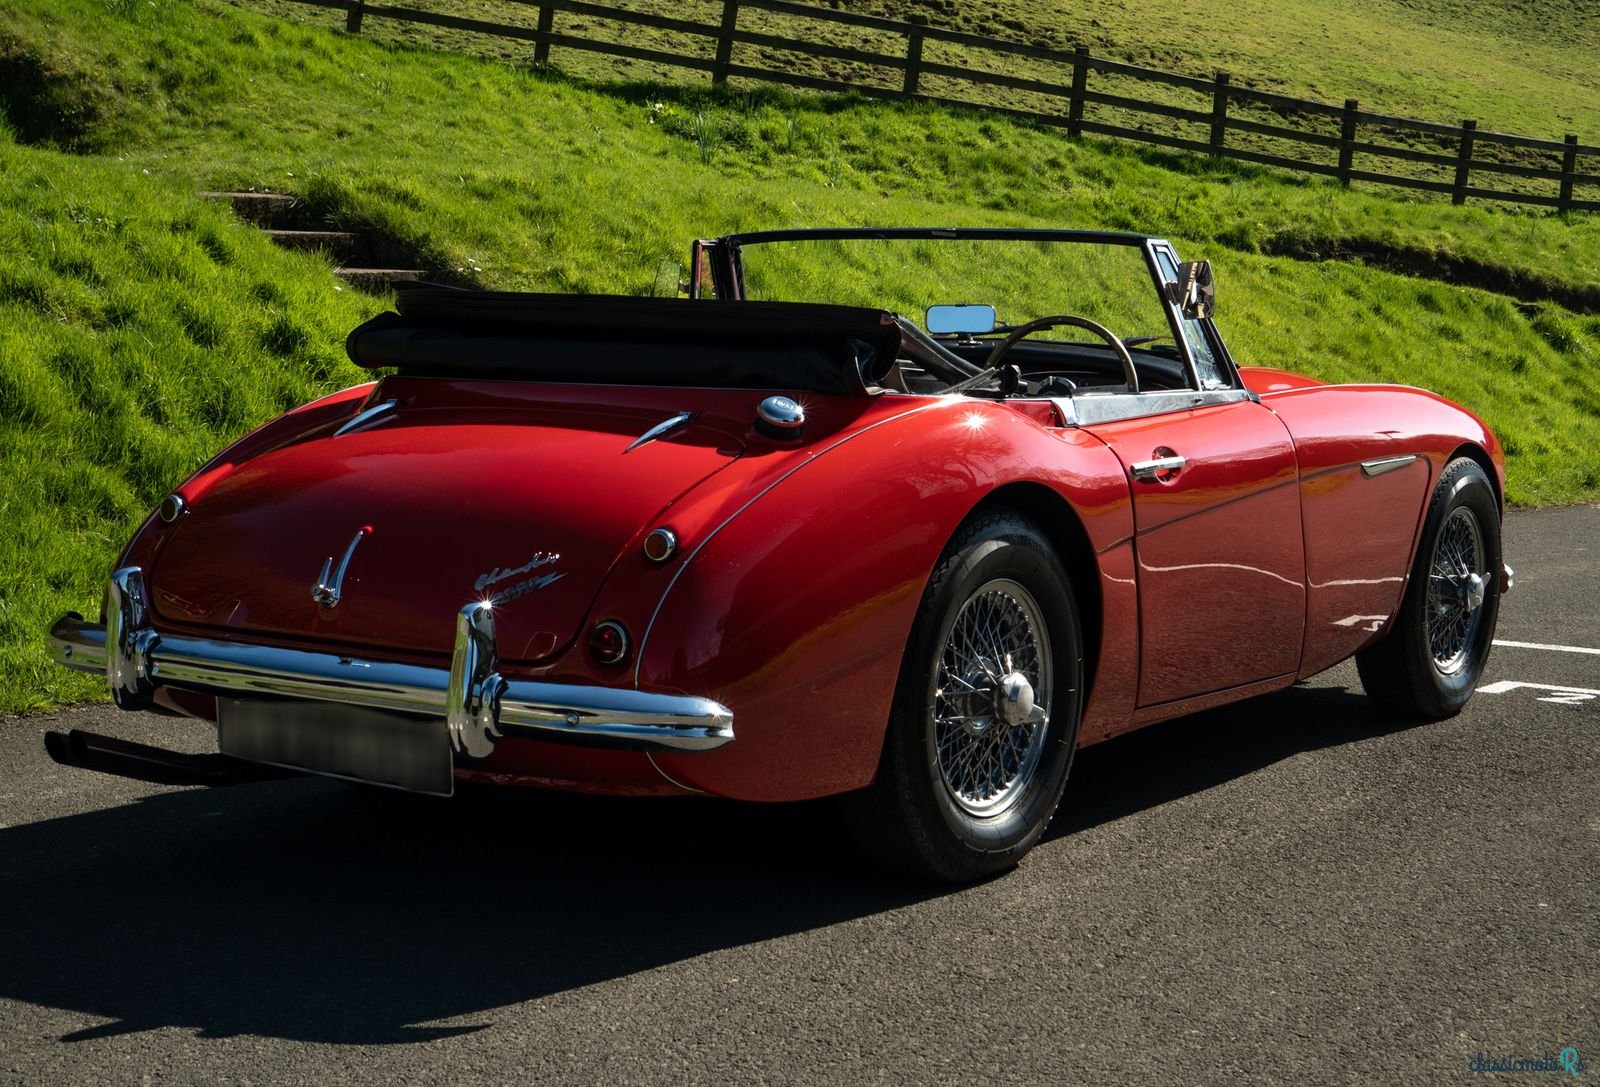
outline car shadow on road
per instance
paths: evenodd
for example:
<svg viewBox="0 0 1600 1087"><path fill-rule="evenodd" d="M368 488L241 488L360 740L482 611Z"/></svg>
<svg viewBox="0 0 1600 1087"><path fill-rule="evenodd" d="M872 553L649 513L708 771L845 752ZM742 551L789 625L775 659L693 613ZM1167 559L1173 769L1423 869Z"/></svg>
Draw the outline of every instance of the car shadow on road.
<svg viewBox="0 0 1600 1087"><path fill-rule="evenodd" d="M177 1025L207 1037L247 1035L341 1044L406 1044L484 1029L498 1008L732 947L750 945L960 891L883 877L845 845L826 805L753 806L706 800L638 801L512 791L467 794L449 803L358 789L314 778L167 793L115 808L0 830L0 996L105 1018L107 1023L66 1035L68 1042ZM1056 835L1087 828L1219 784L1297 752L1386 732L1362 699L1339 690L1298 688L1255 703L1166 724L1084 751Z"/></svg>
<svg viewBox="0 0 1600 1087"><path fill-rule="evenodd" d="M1079 752L1066 795L1048 835L1052 839L1190 795L1253 772L1299 753L1366 740L1413 727L1418 723L1381 716L1360 688L1298 685L1273 694L1151 726Z"/></svg>

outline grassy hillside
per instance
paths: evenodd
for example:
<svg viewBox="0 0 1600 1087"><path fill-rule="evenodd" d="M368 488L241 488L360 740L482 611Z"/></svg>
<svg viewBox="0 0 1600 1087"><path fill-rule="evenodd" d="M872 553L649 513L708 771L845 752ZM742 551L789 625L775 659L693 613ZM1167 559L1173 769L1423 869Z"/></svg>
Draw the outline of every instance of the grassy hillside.
<svg viewBox="0 0 1600 1087"><path fill-rule="evenodd" d="M340 349L343 332L378 308L378 301L338 290L324 263L280 252L224 210L196 196L192 185L116 162L79 159L0 143L0 438L0 711L13 711L103 692L103 684L45 663L40 639L50 620L65 610L97 611L99 588L119 547L170 488L234 437L275 413L362 378Z"/></svg>
<svg viewBox="0 0 1600 1087"><path fill-rule="evenodd" d="M220 445L288 404L359 378L342 357L343 332L384 302L342 291L317 259L281 253L196 192L227 186L297 192L323 221L378 228L434 266L492 287L639 292L696 236L779 225L936 224L1126 228L1162 233L1219 266L1223 328L1241 361L1300 368L1336 380L1398 380L1432 387L1480 411L1508 441L1513 501L1535 503L1600 497L1600 476L1587 453L1600 439L1600 317L1471 288L1409 278L1346 262L1269 255L1351 243L1437 257L1516 283L1524 295L1586 291L1600 281L1600 222L1398 202L1191 160L1169 159L970 115L760 92L713 95L642 86L605 88L463 56L385 46L210 3L19 0L0 36L0 434L0 711L38 706L91 691L44 663L39 634L62 609L94 610L115 551L162 494Z"/></svg>

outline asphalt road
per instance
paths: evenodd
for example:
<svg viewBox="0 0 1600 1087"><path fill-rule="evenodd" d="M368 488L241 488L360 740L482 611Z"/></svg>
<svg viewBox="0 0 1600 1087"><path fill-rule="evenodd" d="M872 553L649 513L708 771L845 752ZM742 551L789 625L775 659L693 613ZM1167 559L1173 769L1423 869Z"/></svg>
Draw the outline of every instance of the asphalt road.
<svg viewBox="0 0 1600 1087"><path fill-rule="evenodd" d="M1158 726L1083 753L1050 838L1014 873L973 888L937 889L883 878L842 847L826 806L747 807L708 801L630 802L523 793L435 802L304 778L215 790L158 788L52 765L39 745L45 728L80 727L202 748L204 731L96 708L0 722L0 1083L993 1082L1331 1083L1529 1081L1471 1072L1474 1057L1552 1057L1573 1046L1600 1080L1600 919L1600 654L1498 646L1481 692L1456 720L1400 728L1372 714L1348 665L1276 696ZM1600 507L1514 513L1505 550L1519 580L1501 615L1500 640L1600 649Z"/></svg>

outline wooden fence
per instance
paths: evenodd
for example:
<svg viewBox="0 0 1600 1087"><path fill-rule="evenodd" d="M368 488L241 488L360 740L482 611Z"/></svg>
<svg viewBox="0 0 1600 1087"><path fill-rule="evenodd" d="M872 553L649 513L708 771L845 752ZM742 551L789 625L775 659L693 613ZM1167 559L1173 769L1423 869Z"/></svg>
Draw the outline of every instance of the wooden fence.
<svg viewBox="0 0 1600 1087"><path fill-rule="evenodd" d="M1448 194L1456 205L1473 198L1585 211L1600 211L1600 146L1580 144L1574 134L1557 141L1481 130L1473 119L1450 125L1365 111L1352 99L1338 106L1235 85L1226 71L1204 79L1095 57L1085 49L1069 51L779 0L722 0L720 23L574 0L503 0L537 13L532 26L507 24L442 12L355 0L295 0L346 12L346 29L358 34L365 19L387 19L532 42L535 63L548 62L552 48L577 50L707 73L716 85L734 78L984 110L1063 128L1069 134L1106 136L1336 178ZM558 13L666 32L704 43L703 56L561 31ZM851 37L880 43L878 49L828 42L826 33L776 34L750 25L747 12L769 13L812 30L851 28ZM861 78L801 72L772 63L774 51L842 62ZM961 97L973 88L996 88L985 102ZM986 56L1012 72L989 70L976 63ZM959 47L960 54L930 55L930 47ZM1394 163L1410 164L1411 173L1394 172ZM1017 74L1018 62L1034 66L1028 74Z"/></svg>

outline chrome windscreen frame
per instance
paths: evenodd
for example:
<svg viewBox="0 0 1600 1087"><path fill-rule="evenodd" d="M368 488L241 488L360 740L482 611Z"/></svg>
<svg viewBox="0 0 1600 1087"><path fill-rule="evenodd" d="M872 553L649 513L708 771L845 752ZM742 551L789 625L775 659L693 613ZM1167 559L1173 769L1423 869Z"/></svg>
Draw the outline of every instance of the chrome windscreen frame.
<svg viewBox="0 0 1600 1087"><path fill-rule="evenodd" d="M501 736L586 743L646 751L695 752L718 748L734 740L732 711L710 699L595 686L505 679L497 667L492 607L483 603L469 604L458 613L451 667L447 670L335 654L157 633L150 624L145 582L139 566L119 568L109 580L104 624L91 623L74 613L60 618L49 631L49 654L57 663L80 671L105 674L114 701L122 709L148 708L158 687L236 697L270 697L319 701L446 719L455 753L466 758L487 758Z"/></svg>

